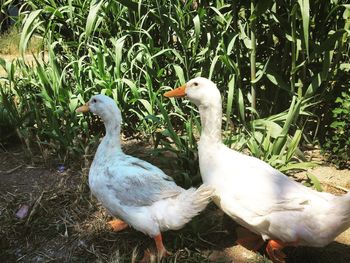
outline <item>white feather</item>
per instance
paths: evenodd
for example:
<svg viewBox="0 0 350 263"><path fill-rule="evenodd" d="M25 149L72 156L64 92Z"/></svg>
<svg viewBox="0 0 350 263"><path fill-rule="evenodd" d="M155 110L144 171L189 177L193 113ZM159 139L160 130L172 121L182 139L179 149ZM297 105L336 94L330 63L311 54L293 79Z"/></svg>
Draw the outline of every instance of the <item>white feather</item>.
<svg viewBox="0 0 350 263"><path fill-rule="evenodd" d="M338 235L350 226L350 194L340 197L335 196L328 193L318 192L299 184L259 159L242 154L226 147L221 140L221 131L222 107L220 94L215 84L209 80L202 78L195 78L187 83L185 91L189 99L197 105L200 112L202 131L198 149L201 175L204 183L212 186L215 190L214 202L227 214L240 224L254 232L259 234L265 239L278 239L284 242L293 242L298 241L300 245L317 246L323 246L328 244Z"/></svg>
<svg viewBox="0 0 350 263"><path fill-rule="evenodd" d="M98 148L89 172L89 185L92 192L97 198L114 216L118 217L134 228L152 237L159 235L161 231L172 229L178 229L182 227L201 211L205 208L208 203L213 192L212 188L208 186L202 186L196 190L193 188L186 190L176 185L174 181L162 171L151 164L137 158L124 154L121 149L119 140L121 120L121 114L114 101L108 97L103 95L96 95L89 102L89 110L103 118L106 130L106 135L103 139Z"/></svg>

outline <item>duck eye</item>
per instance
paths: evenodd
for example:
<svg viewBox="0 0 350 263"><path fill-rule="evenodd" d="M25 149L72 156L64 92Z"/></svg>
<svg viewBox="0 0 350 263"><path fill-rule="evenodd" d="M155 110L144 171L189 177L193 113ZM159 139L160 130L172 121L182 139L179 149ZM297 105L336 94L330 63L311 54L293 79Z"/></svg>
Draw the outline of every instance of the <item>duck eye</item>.
<svg viewBox="0 0 350 263"><path fill-rule="evenodd" d="M194 82L194 86L198 86L198 83L196 82Z"/></svg>
<svg viewBox="0 0 350 263"><path fill-rule="evenodd" d="M93 99L93 103L96 103L98 101L95 99Z"/></svg>

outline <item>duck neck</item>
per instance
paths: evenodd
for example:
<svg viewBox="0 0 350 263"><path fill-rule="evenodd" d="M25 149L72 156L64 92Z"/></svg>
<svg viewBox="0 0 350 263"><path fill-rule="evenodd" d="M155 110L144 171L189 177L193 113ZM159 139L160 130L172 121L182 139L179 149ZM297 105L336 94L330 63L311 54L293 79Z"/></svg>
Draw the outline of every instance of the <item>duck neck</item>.
<svg viewBox="0 0 350 263"><path fill-rule="evenodd" d="M211 143L215 142L216 143L221 143L221 134L222 118L222 114L221 103L220 101L219 105L212 105L208 106L200 105L199 108L200 115L202 128L200 142L206 141L210 141Z"/></svg>
<svg viewBox="0 0 350 263"><path fill-rule="evenodd" d="M106 134L101 144L103 143L104 145L104 147L111 148L114 150L122 151L121 150L120 137L120 124L118 123L113 119L107 119L109 120L104 120L105 130L106 130Z"/></svg>

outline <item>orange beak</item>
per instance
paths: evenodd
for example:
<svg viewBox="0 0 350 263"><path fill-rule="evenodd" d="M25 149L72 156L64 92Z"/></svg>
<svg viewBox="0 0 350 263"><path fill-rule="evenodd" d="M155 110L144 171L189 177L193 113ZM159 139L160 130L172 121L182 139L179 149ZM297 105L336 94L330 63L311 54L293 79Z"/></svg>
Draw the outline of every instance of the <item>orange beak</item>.
<svg viewBox="0 0 350 263"><path fill-rule="evenodd" d="M80 112L84 113L85 112L89 112L89 105L87 102L86 104L76 109L76 112L80 113Z"/></svg>
<svg viewBox="0 0 350 263"><path fill-rule="evenodd" d="M169 91L165 93L164 94L165 97L182 97L186 96L186 91L185 93L186 87L186 85L183 85L173 90Z"/></svg>

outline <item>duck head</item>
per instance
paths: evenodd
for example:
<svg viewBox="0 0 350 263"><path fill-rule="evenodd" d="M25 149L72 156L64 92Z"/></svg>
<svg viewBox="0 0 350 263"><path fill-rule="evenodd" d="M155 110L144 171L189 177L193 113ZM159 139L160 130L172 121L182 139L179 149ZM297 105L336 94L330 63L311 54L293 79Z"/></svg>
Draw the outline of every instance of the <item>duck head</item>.
<svg viewBox="0 0 350 263"><path fill-rule="evenodd" d="M210 107L213 103L221 105L221 96L219 91L216 86L211 80L201 77L197 77L192 79L185 84L173 90L166 92L163 96L170 97L186 97L198 107Z"/></svg>
<svg viewBox="0 0 350 263"><path fill-rule="evenodd" d="M101 117L104 122L107 123L114 121L120 125L122 121L121 113L114 100L107 96L100 94L99 95L95 95L84 105L80 107L75 111L78 112L89 112L89 111Z"/></svg>

